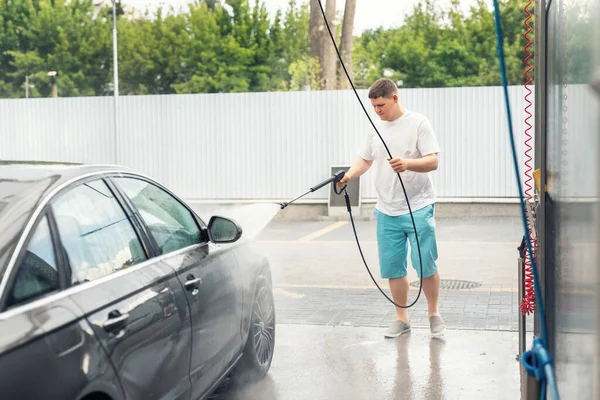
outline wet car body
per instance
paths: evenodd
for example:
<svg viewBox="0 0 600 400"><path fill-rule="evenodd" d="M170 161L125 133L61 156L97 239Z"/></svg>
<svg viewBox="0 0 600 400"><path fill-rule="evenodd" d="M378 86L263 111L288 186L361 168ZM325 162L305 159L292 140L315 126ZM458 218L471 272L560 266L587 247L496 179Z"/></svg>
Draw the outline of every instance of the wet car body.
<svg viewBox="0 0 600 400"><path fill-rule="evenodd" d="M242 229L227 218L213 217L207 225L181 200L153 179L119 166L47 164L19 162L0 162L0 392L5 399L197 399L209 396L226 376L231 376L241 381L259 379L269 370L274 346L275 317L268 260L248 241L241 239Z"/></svg>

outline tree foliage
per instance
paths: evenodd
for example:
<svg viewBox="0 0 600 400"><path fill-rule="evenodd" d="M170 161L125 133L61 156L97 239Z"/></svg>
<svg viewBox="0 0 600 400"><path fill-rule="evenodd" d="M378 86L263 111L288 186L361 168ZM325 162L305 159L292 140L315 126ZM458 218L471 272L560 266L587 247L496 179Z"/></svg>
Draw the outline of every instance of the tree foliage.
<svg viewBox="0 0 600 400"><path fill-rule="evenodd" d="M121 95L268 91L322 89L321 76L323 69L320 58L311 53L310 16L309 0L290 0L286 9L270 17L261 0L191 0L189 6L181 12L160 10L153 14L138 14L118 5L118 44L119 86ZM111 95L113 91L112 14L110 4L100 7L92 0L0 0L0 97L24 97L26 76L30 81L29 96L48 97L51 90L48 71L57 71L58 96L96 96ZM500 84L496 50L493 13L483 0L478 0L466 14L461 11L458 0L446 11L436 8L434 0L422 0L406 17L402 26L396 29L377 29L366 31L352 41L352 70L357 88L366 88L376 79L385 75L404 82L405 87L486 86ZM525 15L519 2L501 0L509 84L523 84ZM586 12L573 10L570 21L574 35L569 56L572 60L590 60L584 47L575 44L588 42L586 24L577 24L576 19ZM585 81L589 76L591 64L581 61L568 79L570 83ZM337 16L335 23L338 33L343 29L343 16Z"/></svg>

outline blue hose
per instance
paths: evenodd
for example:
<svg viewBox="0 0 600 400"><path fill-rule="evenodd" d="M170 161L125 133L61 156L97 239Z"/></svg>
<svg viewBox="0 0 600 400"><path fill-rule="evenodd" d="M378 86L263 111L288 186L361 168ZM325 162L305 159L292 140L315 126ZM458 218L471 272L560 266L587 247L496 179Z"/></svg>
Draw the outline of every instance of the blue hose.
<svg viewBox="0 0 600 400"><path fill-rule="evenodd" d="M536 264L532 248L530 235L528 230L524 198L521 184L514 137L506 74L504 51L503 50L503 40L498 0L493 0L494 5L495 25L499 63L508 121L509 133L512 151L513 160L519 193L523 225L526 239L527 247L532 265L532 270L537 307L540 315L541 338L534 338L532 349L524 353L521 358L523 364L529 375L534 376L541 384L541 399L546 399L546 387L549 387L554 399L559 400L558 390L554 373L553 360L550 354L546 348L548 342L547 325L544 307Z"/></svg>

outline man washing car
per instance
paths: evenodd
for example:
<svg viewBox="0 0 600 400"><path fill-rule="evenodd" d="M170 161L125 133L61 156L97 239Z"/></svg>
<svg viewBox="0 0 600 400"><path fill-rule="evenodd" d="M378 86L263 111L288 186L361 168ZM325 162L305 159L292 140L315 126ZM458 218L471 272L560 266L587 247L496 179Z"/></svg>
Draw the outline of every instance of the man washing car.
<svg viewBox="0 0 600 400"><path fill-rule="evenodd" d="M380 120L376 122L378 130L394 158L390 159L385 147L376 132L369 133L356 161L339 183L341 187L352 179L356 179L372 168L377 195L377 203L375 209L378 250L381 278L388 279L394 302L405 307L408 302L409 284L407 274L408 242L410 240L412 265L420 277L420 261L416 246L415 233L406 199L397 173L401 174L413 214L418 235L423 265L423 290L428 303L428 311L431 333L435 336L442 335L447 327L439 313L438 302L440 283L437 261L438 256L436 239L434 210L436 195L429 173L438 168L439 145L431 124L423 115L403 108L399 102L397 85L392 81L384 78L376 81L369 90L369 98ZM385 332L386 337L393 338L411 330L407 308L396 307L397 318Z"/></svg>

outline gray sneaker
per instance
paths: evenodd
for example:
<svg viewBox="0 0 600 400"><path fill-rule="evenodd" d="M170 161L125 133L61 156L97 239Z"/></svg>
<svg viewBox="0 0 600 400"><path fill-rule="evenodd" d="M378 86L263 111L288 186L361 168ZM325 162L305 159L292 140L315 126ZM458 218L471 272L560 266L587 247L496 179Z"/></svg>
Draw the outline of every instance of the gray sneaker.
<svg viewBox="0 0 600 400"><path fill-rule="evenodd" d="M399 336L410 331L411 330L411 326L409 322L404 322L399 320L395 320L390 326L385 333L385 337L388 338L394 338Z"/></svg>
<svg viewBox="0 0 600 400"><path fill-rule="evenodd" d="M434 337L441 336L445 333L446 329L446 326L442 317L438 316L431 316L433 317L429 317L430 324L430 328L431 332Z"/></svg>

